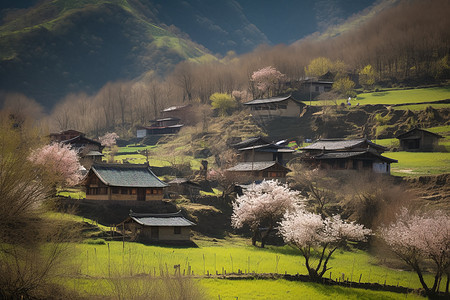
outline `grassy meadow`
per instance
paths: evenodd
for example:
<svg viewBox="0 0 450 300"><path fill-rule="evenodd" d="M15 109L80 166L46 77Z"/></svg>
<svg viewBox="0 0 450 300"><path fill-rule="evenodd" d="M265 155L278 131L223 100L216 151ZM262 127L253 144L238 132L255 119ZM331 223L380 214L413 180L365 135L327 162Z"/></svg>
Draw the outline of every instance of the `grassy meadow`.
<svg viewBox="0 0 450 300"><path fill-rule="evenodd" d="M235 280L209 279L203 279L199 282L211 298L209 299L235 300L236 299L283 299L287 300L308 299L368 299L425 299L417 295L411 294L407 295L389 292L385 292L348 288L336 286L325 286L320 284L304 282L293 282L281 279L275 280Z"/></svg>
<svg viewBox="0 0 450 300"><path fill-rule="evenodd" d="M450 152L405 152L387 152L383 154L387 157L398 160L398 163L391 164L391 174L398 176L413 176L436 175L444 173L450 173Z"/></svg>
<svg viewBox="0 0 450 300"><path fill-rule="evenodd" d="M434 108L446 108L450 107L450 104L419 104L425 102L431 102L441 100L450 99L450 86L446 86L444 87L422 88L415 89L393 90L388 90L379 92L361 93L357 95L356 99L352 98L351 103L353 107L359 103L359 105L374 105L378 104L391 105L402 105L394 107L397 109L424 110L427 106L431 106ZM322 101L315 101L311 103L314 105L328 105L336 103L327 99ZM338 105L347 103L347 99L340 99L336 101Z"/></svg>
<svg viewBox="0 0 450 300"><path fill-rule="evenodd" d="M104 244L94 244L82 243L74 244L75 250L70 263L76 267L76 277L61 278L61 283L80 292L86 296L102 296L110 283L108 278L126 277L138 280L175 274L173 265L180 264L181 274L191 271L191 276L211 299L236 299L295 299L302 295L319 299L327 299L331 297L339 299L380 299L399 299L407 296L403 294L370 291L340 287L331 287L313 283L291 282L284 280L223 280L210 275L236 272L253 273L306 274L303 258L296 249L286 246L281 247L269 246L266 250L249 245L251 241L234 237L223 240L214 241L199 239L197 248L170 247L146 245L128 242L108 242ZM380 264L378 260L364 251L355 249L351 251L339 251L332 258L330 262L331 269L324 277L338 278L364 282L406 286L412 288L419 288L420 284L415 273L388 268ZM431 282L431 276L427 275L426 280Z"/></svg>
<svg viewBox="0 0 450 300"><path fill-rule="evenodd" d="M214 274L248 273L307 274L303 258L297 249L287 246L269 246L264 249L251 246L250 240L234 236L219 240L202 237L194 239L198 247L177 247L146 245L130 242L100 242L96 244L90 242L73 244L75 249L69 263L76 267L76 278L62 278L62 283L69 287L73 287L87 295L99 295L99 285L108 285L107 278L122 276L139 280L145 277L153 278L175 274L174 265L180 265L180 274L191 272L190 278L194 278L211 298L224 299L270 299L294 299L300 295L322 299L326 299L331 295L340 299L359 299L363 296L367 299L397 299L406 295L402 294L377 292L339 287L330 287L317 284L279 280L225 280L213 277ZM382 264L377 258L362 250L354 249L349 251L337 251L329 261L330 270L325 274L327 278L356 281L405 286L414 289L421 286L415 273L394 268L389 268ZM432 278L428 273L424 278L431 282Z"/></svg>

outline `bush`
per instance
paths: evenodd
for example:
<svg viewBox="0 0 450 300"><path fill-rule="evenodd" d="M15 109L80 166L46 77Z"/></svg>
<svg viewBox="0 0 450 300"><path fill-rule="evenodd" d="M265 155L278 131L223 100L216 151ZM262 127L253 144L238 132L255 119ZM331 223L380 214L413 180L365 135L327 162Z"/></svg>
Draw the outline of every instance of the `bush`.
<svg viewBox="0 0 450 300"><path fill-rule="evenodd" d="M84 241L85 244L96 245L104 245L107 243L102 239L88 239Z"/></svg>

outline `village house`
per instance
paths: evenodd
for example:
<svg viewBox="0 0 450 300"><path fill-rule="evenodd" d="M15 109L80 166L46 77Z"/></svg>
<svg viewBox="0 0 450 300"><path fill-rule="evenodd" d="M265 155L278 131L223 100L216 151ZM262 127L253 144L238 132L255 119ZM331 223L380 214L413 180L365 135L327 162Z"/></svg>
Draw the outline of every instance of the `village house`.
<svg viewBox="0 0 450 300"><path fill-rule="evenodd" d="M177 118L171 117L169 118L165 118L152 121L150 126L138 126L136 134L137 138L143 138L150 135L160 135L175 134L179 132L184 125L179 123L181 119Z"/></svg>
<svg viewBox="0 0 450 300"><path fill-rule="evenodd" d="M70 145L72 149L76 151L78 155L81 165L87 170L91 167L93 163L97 162L101 162L104 155L102 153L104 146L98 141L85 137L84 133L74 130L69 130L58 133L52 133L49 135L51 142L58 142Z"/></svg>
<svg viewBox="0 0 450 300"><path fill-rule="evenodd" d="M50 133L49 136L51 141L54 142L59 142L72 139L73 138L81 135L85 135L83 133L75 130L67 130L56 133Z"/></svg>
<svg viewBox="0 0 450 300"><path fill-rule="evenodd" d="M249 108L253 116L266 117L298 117L301 111L305 104L292 98L291 96L287 96L283 97L277 97L262 99L257 99L244 103L245 106Z"/></svg>
<svg viewBox="0 0 450 300"><path fill-rule="evenodd" d="M167 193L171 196L185 195L189 197L189 199L194 199L194 198L199 196L202 189L202 187L198 184L192 181L185 178L176 178L168 182L169 186L167 189Z"/></svg>
<svg viewBox="0 0 450 300"><path fill-rule="evenodd" d="M239 138L239 142L229 145L236 150L238 149L248 147L262 145L271 144L271 140L270 142L267 138L260 136L256 137L254 137L246 139L247 140L241 141Z"/></svg>
<svg viewBox="0 0 450 300"><path fill-rule="evenodd" d="M151 170L148 164L117 164L95 163L92 166L84 180L84 185L86 189L86 200L114 200L137 201L141 201L162 200L164 195L164 190L168 185L161 181Z"/></svg>
<svg viewBox="0 0 450 300"><path fill-rule="evenodd" d="M234 166L226 170L227 174L238 182L242 183L251 180L274 179L283 179L290 170L284 166L293 156L294 150L275 143L271 143L267 138L261 137L253 137L230 146L238 152L238 159L240 162Z"/></svg>
<svg viewBox="0 0 450 300"><path fill-rule="evenodd" d="M198 121L198 115L193 105L189 104L185 105L181 105L168 107L162 110L162 117L165 118L178 118L180 123L186 125L190 125L188 126L195 125Z"/></svg>
<svg viewBox="0 0 450 300"><path fill-rule="evenodd" d="M322 93L331 91L333 83L332 81L316 80L304 80L302 84L302 90L304 90L314 95L315 96Z"/></svg>
<svg viewBox="0 0 450 300"><path fill-rule="evenodd" d="M436 151L439 141L444 136L422 129L418 128L414 128L414 129L399 135L396 137L400 142L400 150L407 151L418 151L416 152L423 151L427 152L430 151Z"/></svg>
<svg viewBox="0 0 450 300"><path fill-rule="evenodd" d="M238 152L239 161L244 162L274 161L277 161L279 164L284 165L291 159L293 158L293 153L296 151L288 147L282 146L278 143L271 143L267 138L261 137L254 137L235 144L230 146Z"/></svg>
<svg viewBox="0 0 450 300"><path fill-rule="evenodd" d="M239 163L233 167L227 169L226 172L227 176L234 179L235 182L239 183L243 183L252 181L256 181L266 179L277 179L281 181L285 181L286 175L291 170L276 161L259 161L257 162L243 162Z"/></svg>
<svg viewBox="0 0 450 300"><path fill-rule="evenodd" d="M185 242L190 241L191 231L191 227L196 225L196 224L184 218L180 211L173 213L155 214L143 213L136 213L130 212L129 217L117 226L119 230L123 228L126 235L126 231L130 232L131 239L143 242L157 242L164 241L162 242L170 241Z"/></svg>
<svg viewBox="0 0 450 300"><path fill-rule="evenodd" d="M361 139L344 140L342 139L331 139L319 140L308 146L301 148L303 154L301 157L302 161L314 167L330 170L368 170L377 173L386 174L390 174L390 164L398 161L381 155L387 148L376 144L365 138Z"/></svg>

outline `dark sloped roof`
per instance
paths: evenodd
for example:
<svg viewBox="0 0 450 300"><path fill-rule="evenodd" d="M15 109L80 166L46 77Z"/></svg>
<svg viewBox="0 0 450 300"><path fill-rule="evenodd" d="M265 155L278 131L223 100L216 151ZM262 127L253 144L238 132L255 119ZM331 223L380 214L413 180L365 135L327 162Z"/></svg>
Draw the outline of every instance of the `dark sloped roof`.
<svg viewBox="0 0 450 300"><path fill-rule="evenodd" d="M187 105L173 106L163 109L162 112L171 112L184 109L190 107L191 105L189 104Z"/></svg>
<svg viewBox="0 0 450 300"><path fill-rule="evenodd" d="M232 147L237 149L245 147L257 145L261 145L270 144L271 142L267 139L264 137L259 136L257 137L253 137L240 142L235 144L231 145Z"/></svg>
<svg viewBox="0 0 450 300"><path fill-rule="evenodd" d="M376 144L365 138L359 139L346 140L340 139L327 139L319 140L308 146L301 148L301 150L347 150L361 146L365 143L376 149L379 149L384 151L388 148Z"/></svg>
<svg viewBox="0 0 450 300"><path fill-rule="evenodd" d="M90 168L104 184L111 186L136 187L159 188L168 186L163 182L152 172L147 164L140 165L136 164L110 164L96 163Z"/></svg>
<svg viewBox="0 0 450 300"><path fill-rule="evenodd" d="M392 163L396 163L399 161L380 155L380 154L369 151L340 151L338 152L332 152L320 154L314 157L314 158L319 160L336 159L342 159L361 156L372 156L386 162Z"/></svg>
<svg viewBox="0 0 450 300"><path fill-rule="evenodd" d="M298 104L303 104L303 103L294 99L289 95L290 96L280 97L276 97L261 99L257 99L244 103L244 105L255 105L262 104L277 103L282 102L287 100L291 100Z"/></svg>
<svg viewBox="0 0 450 300"><path fill-rule="evenodd" d="M240 163L235 166L228 169L226 170L229 171L235 171L233 172L240 171L242 172L247 171L261 171L277 165L279 167L288 171L290 170L277 162L275 161L261 161L259 162L244 162Z"/></svg>
<svg viewBox="0 0 450 300"><path fill-rule="evenodd" d="M75 137L74 138L62 141L62 143L78 145L83 144L93 144L98 145L102 150L103 148L103 147L100 142L92 139L87 138L83 135L79 135Z"/></svg>
<svg viewBox="0 0 450 300"><path fill-rule="evenodd" d="M399 135L396 137L397 139L410 138L420 138L420 136L416 136L412 137L411 135L415 134L415 133L419 134L421 132L426 133L424 134L432 135L438 138L442 138L444 137L440 135L426 130L422 129L416 127L410 130L409 131Z"/></svg>
<svg viewBox="0 0 450 300"><path fill-rule="evenodd" d="M104 156L103 154L98 151L89 151L88 153L83 156Z"/></svg>
<svg viewBox="0 0 450 300"><path fill-rule="evenodd" d="M295 152L295 150L285 147L276 145L274 144L269 144L265 145L260 145L237 149L240 151L254 150L257 152L268 152L275 153L279 152L286 153L290 153Z"/></svg>
<svg viewBox="0 0 450 300"><path fill-rule="evenodd" d="M130 218L139 224L145 226L158 226L163 227L168 226L179 227L192 226L196 225L196 224L186 219L182 216L181 211L175 213L155 214L146 214L130 213Z"/></svg>
<svg viewBox="0 0 450 300"><path fill-rule="evenodd" d="M137 128L142 129L146 129L150 130L155 129L174 128L180 128L184 126L184 124L174 124L176 125L160 126L140 126Z"/></svg>

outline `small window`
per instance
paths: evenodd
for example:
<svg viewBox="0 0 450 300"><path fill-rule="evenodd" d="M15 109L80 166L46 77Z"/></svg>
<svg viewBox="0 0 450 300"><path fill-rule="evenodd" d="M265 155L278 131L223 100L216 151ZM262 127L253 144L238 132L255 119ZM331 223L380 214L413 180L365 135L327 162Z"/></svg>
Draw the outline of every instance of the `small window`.
<svg viewBox="0 0 450 300"><path fill-rule="evenodd" d="M132 195L136 195L136 190L134 187L132 190L131 188L131 193Z"/></svg>
<svg viewBox="0 0 450 300"><path fill-rule="evenodd" d="M125 194L124 195L128 194L128 189L124 188L121 188L121 194Z"/></svg>
<svg viewBox="0 0 450 300"><path fill-rule="evenodd" d="M181 227L174 227L174 234L181 234Z"/></svg>
<svg viewBox="0 0 450 300"><path fill-rule="evenodd" d="M112 188L112 193L115 194L119 194L119 191L120 189L116 187Z"/></svg>

